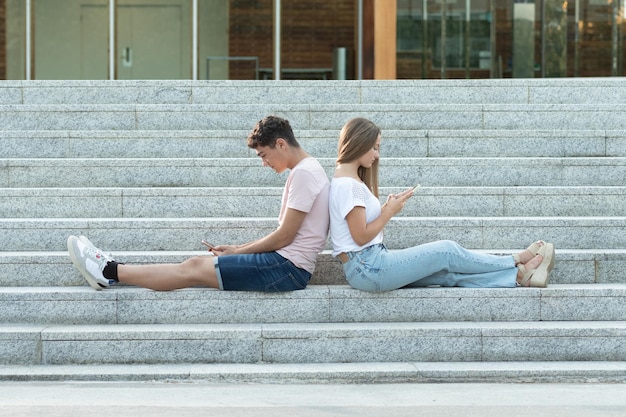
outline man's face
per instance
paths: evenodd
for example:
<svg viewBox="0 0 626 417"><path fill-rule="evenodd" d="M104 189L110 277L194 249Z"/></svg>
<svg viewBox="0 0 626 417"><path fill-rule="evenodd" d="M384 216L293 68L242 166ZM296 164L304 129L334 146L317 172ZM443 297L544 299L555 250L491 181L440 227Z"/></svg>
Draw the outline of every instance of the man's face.
<svg viewBox="0 0 626 417"><path fill-rule="evenodd" d="M286 146L283 139L278 139L274 148L267 146L258 146L255 150L257 155L261 158L263 166L271 167L276 172L280 174L287 169Z"/></svg>

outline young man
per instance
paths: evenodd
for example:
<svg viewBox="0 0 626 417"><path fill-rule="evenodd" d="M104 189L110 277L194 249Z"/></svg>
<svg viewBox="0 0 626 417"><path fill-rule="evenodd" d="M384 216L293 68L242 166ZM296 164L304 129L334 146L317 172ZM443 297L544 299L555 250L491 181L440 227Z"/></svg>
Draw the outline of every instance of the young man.
<svg viewBox="0 0 626 417"><path fill-rule="evenodd" d="M117 262L95 246L85 237L70 236L67 243L70 257L75 267L81 272L92 287L97 290L118 282L163 291L196 286L204 286L226 290L274 292L296 290L305 288L313 272L317 255L325 246L329 225L328 199L329 183L328 177L318 161L301 148L295 137L288 121L276 116L268 116L257 123L248 137L248 146L256 151L264 166L270 167L278 173L291 169L284 189L277 229L263 238L241 245L222 245L209 248L215 256L200 256L191 258L179 264L127 265Z"/></svg>

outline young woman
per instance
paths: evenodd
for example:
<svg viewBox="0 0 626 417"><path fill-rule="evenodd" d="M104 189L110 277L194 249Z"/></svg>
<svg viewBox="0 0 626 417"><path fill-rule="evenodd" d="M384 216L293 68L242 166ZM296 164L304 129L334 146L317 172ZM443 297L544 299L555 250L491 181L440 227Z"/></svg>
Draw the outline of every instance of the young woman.
<svg viewBox="0 0 626 417"><path fill-rule="evenodd" d="M493 288L523 286L546 287L554 259L554 244L537 241L518 254L510 256L499 256L469 251L453 241L439 241L399 250L390 251L383 245L383 230L388 221L402 210L406 202L413 194L413 188L394 195L389 195L382 207L378 198L378 163L381 140L380 129L370 121L362 118L355 118L346 123L340 134L335 174L331 182L329 201L330 217L330 232L334 255L341 260L346 278L352 287L366 291L381 291L392 290L407 286L418 287L432 286Z"/></svg>

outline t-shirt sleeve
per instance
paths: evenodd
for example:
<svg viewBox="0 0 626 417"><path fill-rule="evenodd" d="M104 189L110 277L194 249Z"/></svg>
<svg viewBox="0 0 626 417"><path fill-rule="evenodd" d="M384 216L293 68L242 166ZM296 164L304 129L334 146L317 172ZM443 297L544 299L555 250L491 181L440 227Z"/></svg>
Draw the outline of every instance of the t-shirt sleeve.
<svg viewBox="0 0 626 417"><path fill-rule="evenodd" d="M307 213L309 213L316 198L321 190L319 182L311 172L305 169L299 169L294 171L289 186L287 202L287 207L290 208Z"/></svg>
<svg viewBox="0 0 626 417"><path fill-rule="evenodd" d="M366 190L355 181L349 181L351 182L340 183L338 190L338 195L343 197L339 199L341 217L344 218L351 212L354 207L365 207Z"/></svg>

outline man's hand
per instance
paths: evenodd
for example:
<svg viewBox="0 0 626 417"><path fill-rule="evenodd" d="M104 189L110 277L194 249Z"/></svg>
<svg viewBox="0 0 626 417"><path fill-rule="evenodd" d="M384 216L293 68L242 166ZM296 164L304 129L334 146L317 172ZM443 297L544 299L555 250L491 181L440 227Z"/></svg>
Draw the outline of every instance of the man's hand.
<svg viewBox="0 0 626 417"><path fill-rule="evenodd" d="M237 250L238 246L234 245L220 245L212 248L211 252L216 256L226 255L230 255L238 253Z"/></svg>

